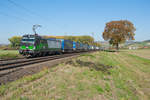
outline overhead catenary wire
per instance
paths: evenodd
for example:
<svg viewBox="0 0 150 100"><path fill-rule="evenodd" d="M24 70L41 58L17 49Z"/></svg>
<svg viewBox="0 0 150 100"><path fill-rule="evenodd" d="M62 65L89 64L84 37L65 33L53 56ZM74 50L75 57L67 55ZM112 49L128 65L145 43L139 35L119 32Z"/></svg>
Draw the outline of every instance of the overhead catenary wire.
<svg viewBox="0 0 150 100"><path fill-rule="evenodd" d="M14 18L28 24L33 24L27 20L24 19L13 15L10 15L6 13L0 11L0 15L10 17L10 18Z"/></svg>
<svg viewBox="0 0 150 100"><path fill-rule="evenodd" d="M41 16L37 13L29 9L24 6L17 3L13 0L7 0L7 1L18 8L19 8L25 11L32 16L34 16L38 17L39 15L40 19L42 18L43 20L45 20L45 18L43 18L42 17L43 16Z"/></svg>
<svg viewBox="0 0 150 100"><path fill-rule="evenodd" d="M100 35L99 35L95 32L91 32L92 37L95 39L95 34L97 38L98 37L97 39L100 41Z"/></svg>
<svg viewBox="0 0 150 100"><path fill-rule="evenodd" d="M99 35L96 33L95 33L98 38L99 42L100 40L100 35Z"/></svg>
<svg viewBox="0 0 150 100"><path fill-rule="evenodd" d="M23 10L31 16L37 17L41 19L39 20L36 20L38 24L41 24L41 22L39 23L40 20L45 22L47 22L47 20L48 18L44 16L42 16L35 12L24 6L19 4L18 2L17 4L15 0L7 0L8 2L21 10ZM59 25L54 22L51 22L52 25L52 23L58 26Z"/></svg>
<svg viewBox="0 0 150 100"><path fill-rule="evenodd" d="M7 0L8 2L21 9L22 9L27 12L33 15L37 15L36 16L38 15L34 12L21 5L17 3L12 0Z"/></svg>

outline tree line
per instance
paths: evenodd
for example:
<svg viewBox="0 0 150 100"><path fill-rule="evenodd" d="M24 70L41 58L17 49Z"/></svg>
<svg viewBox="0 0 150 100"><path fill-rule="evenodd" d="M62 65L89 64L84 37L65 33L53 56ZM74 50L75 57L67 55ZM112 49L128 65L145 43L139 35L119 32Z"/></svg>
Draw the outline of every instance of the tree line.
<svg viewBox="0 0 150 100"><path fill-rule="evenodd" d="M65 39L77 42L86 44L91 45L100 46L100 43L99 42L95 42L93 37L86 35L82 36L41 36L46 39L50 38L61 39ZM13 48L17 48L21 45L20 44L22 37L20 36L14 36L8 39L10 42L10 46Z"/></svg>
<svg viewBox="0 0 150 100"><path fill-rule="evenodd" d="M95 42L93 37L86 35L82 36L42 36L45 38L50 38L63 39L69 40L77 42L86 44L91 45L100 46L100 43L99 42Z"/></svg>

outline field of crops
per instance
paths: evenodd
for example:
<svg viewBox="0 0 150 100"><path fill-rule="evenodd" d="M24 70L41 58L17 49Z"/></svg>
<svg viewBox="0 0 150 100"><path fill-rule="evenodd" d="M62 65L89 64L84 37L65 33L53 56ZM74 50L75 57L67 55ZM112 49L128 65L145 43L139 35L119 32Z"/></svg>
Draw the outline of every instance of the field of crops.
<svg viewBox="0 0 150 100"><path fill-rule="evenodd" d="M0 97L3 100L9 99L16 100L16 99L21 100L48 100L46 99L55 100L150 100L150 61L147 57L147 55L150 55L150 51L144 50L130 50L132 51L110 52L97 52L89 54L83 54L79 57L58 65L50 69L45 69L39 73L31 76L27 76L21 79L16 81L9 84L0 86ZM140 51L140 55L138 55L139 53ZM134 53L137 52L137 54Z"/></svg>

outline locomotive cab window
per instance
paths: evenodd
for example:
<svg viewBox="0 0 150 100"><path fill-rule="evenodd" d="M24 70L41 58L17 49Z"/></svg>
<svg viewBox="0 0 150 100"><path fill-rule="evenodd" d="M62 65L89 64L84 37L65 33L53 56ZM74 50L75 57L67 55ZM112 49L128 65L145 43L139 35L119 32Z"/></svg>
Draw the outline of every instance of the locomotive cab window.
<svg viewBox="0 0 150 100"><path fill-rule="evenodd" d="M25 37L23 37L21 41L23 43L32 43L33 44L35 40L35 38Z"/></svg>

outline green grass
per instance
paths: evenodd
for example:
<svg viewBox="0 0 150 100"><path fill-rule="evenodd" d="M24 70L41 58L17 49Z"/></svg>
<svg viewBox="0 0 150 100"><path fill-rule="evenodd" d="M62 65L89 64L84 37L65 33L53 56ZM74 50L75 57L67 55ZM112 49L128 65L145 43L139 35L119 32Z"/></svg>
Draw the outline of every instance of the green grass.
<svg viewBox="0 0 150 100"><path fill-rule="evenodd" d="M149 55L150 49L139 49L137 50L126 50L125 52L129 53L130 54L138 56L143 58L150 59L150 53Z"/></svg>
<svg viewBox="0 0 150 100"><path fill-rule="evenodd" d="M20 57L21 55L20 56L18 50L0 50L0 59L8 59Z"/></svg>
<svg viewBox="0 0 150 100"><path fill-rule="evenodd" d="M14 82L4 85L0 86L0 95L3 100L7 99L30 100L36 100L38 99L43 100L47 99L54 100L107 100L150 100L150 84L149 86L150 78L150 63L149 59L138 56L134 54L129 51L123 52L99 52L88 54L81 55L81 56L72 60L58 65L50 69L46 69L32 76L28 76Z"/></svg>
<svg viewBox="0 0 150 100"><path fill-rule="evenodd" d="M91 58L95 58L95 56L91 54L82 54L79 56L91 57Z"/></svg>

